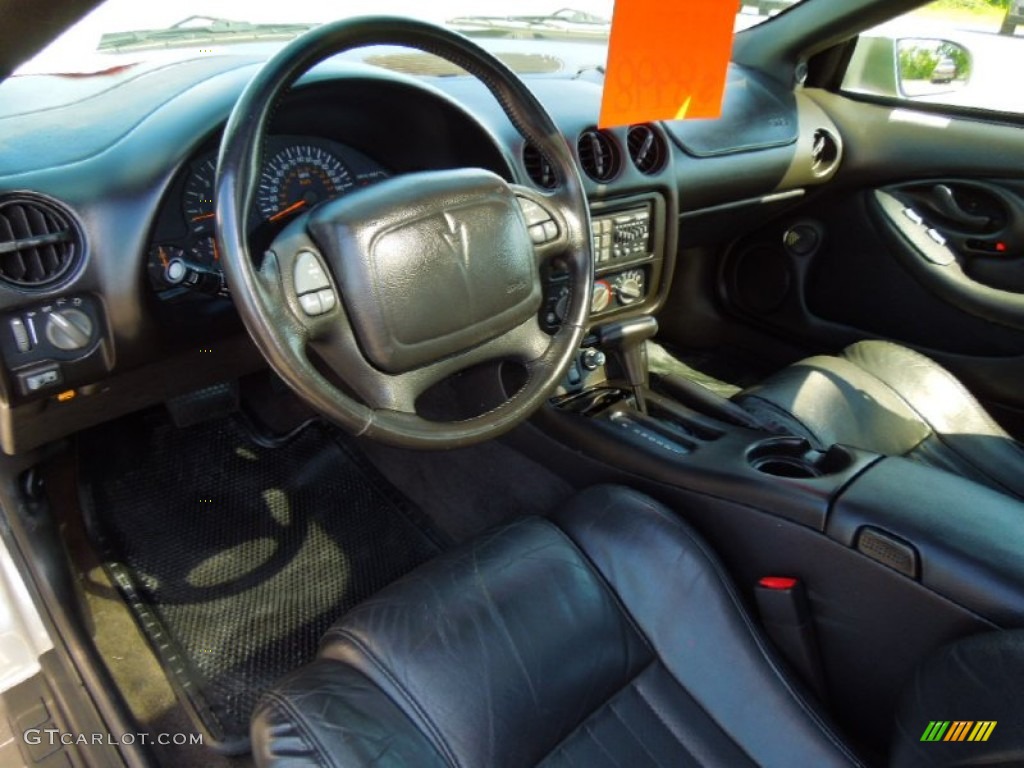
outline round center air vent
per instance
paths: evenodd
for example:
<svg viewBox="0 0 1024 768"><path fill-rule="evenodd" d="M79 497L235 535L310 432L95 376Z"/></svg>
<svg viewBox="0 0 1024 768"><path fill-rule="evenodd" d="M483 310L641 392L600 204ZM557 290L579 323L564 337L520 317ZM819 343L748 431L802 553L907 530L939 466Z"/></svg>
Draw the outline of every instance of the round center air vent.
<svg viewBox="0 0 1024 768"><path fill-rule="evenodd" d="M627 136L627 147L630 158L637 169L643 173L649 175L656 174L664 168L667 158L667 149L663 139L653 127L647 124L630 126Z"/></svg>
<svg viewBox="0 0 1024 768"><path fill-rule="evenodd" d="M554 172L549 162L533 144L527 142L523 149L523 159L525 170L532 181L540 187L546 189L553 189L557 182Z"/></svg>
<svg viewBox="0 0 1024 768"><path fill-rule="evenodd" d="M70 213L52 201L23 194L0 198L0 282L23 288L39 288L55 283L68 274L83 252L83 241L80 229Z"/></svg>
<svg viewBox="0 0 1024 768"><path fill-rule="evenodd" d="M837 139L830 131L823 129L817 129L814 134L811 152L812 171L816 177L823 177L829 175L837 168L840 156L840 147Z"/></svg>
<svg viewBox="0 0 1024 768"><path fill-rule="evenodd" d="M619 152L615 141L609 133L593 129L584 132L579 138L577 146L581 167L588 176L597 182L608 182L618 174L620 167L620 161Z"/></svg>

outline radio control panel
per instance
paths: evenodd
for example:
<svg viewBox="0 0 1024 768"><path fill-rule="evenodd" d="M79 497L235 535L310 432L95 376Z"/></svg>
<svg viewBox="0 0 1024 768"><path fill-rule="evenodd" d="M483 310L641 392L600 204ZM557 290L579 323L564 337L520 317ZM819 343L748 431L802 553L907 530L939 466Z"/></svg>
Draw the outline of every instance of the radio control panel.
<svg viewBox="0 0 1024 768"><path fill-rule="evenodd" d="M592 216L591 224L592 236L595 258L598 268L611 265L615 262L639 259L646 257L653 257L651 205L650 204L617 212Z"/></svg>

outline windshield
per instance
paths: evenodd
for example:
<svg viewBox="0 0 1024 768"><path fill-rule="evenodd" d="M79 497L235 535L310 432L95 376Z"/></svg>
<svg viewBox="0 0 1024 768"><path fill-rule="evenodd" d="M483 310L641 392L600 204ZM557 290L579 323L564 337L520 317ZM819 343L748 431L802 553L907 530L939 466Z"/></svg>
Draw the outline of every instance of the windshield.
<svg viewBox="0 0 1024 768"><path fill-rule="evenodd" d="M604 66L614 0L566 0L567 6L554 0L414 0L305 0L296 4L255 0L181 0L177 2L157 3L134 0L107 0L20 69L16 73L81 74L101 72L135 63L189 55L224 53L227 46L274 46L314 26L343 17L384 14L418 18L445 25L477 39L489 39L514 53L523 41L589 44L583 66ZM737 5L736 30L752 26L795 4L799 0L743 0ZM386 57L377 64L405 66L415 74L440 75L455 73L419 60ZM524 74L543 65L532 59L518 59L512 54L505 61Z"/></svg>

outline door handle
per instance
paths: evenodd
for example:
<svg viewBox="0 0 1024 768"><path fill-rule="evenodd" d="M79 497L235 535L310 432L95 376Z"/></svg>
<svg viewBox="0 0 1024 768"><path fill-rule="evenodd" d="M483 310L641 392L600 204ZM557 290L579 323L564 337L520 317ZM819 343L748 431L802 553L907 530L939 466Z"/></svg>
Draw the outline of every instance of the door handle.
<svg viewBox="0 0 1024 768"><path fill-rule="evenodd" d="M957 201L951 187L945 184L937 184L932 187L931 194L927 199L930 207L945 218L951 221L974 230L984 230L990 223L990 217L972 214L964 210Z"/></svg>

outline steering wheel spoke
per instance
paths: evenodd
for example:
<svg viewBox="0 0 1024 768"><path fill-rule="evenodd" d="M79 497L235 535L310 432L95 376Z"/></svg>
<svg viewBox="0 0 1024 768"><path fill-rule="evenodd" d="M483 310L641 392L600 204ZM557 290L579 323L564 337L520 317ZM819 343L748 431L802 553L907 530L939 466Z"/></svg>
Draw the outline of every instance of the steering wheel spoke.
<svg viewBox="0 0 1024 768"><path fill-rule="evenodd" d="M553 338L542 330L536 320L531 318L511 331L464 352L402 373L391 374L366 365L350 325L346 323L336 325L331 332L310 345L320 359L369 407L377 411L390 411L416 414L416 402L425 392L448 378L473 367L489 363L508 362L519 364L528 369L546 359L553 342Z"/></svg>

